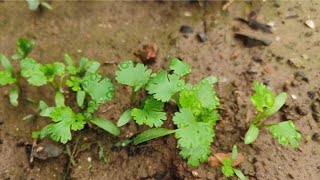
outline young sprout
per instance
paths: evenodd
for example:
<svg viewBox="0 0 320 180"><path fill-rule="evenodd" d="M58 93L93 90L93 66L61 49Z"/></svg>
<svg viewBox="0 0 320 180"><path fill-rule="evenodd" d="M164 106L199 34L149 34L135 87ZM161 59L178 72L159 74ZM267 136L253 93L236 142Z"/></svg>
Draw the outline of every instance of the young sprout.
<svg viewBox="0 0 320 180"><path fill-rule="evenodd" d="M289 120L278 123L272 124L260 124L261 120L279 111L281 107L286 103L287 95L284 91L277 96L275 96L271 90L267 88L264 84L260 83L254 82L252 87L255 89L255 93L250 97L252 103L256 108L258 112L254 118L245 136L244 140L245 144L249 144L255 141L259 134L259 129L263 127L268 127L273 137L277 138L279 143L283 145L289 145L293 148L297 148L302 137L300 133L297 130L297 128L293 121Z"/></svg>
<svg viewBox="0 0 320 180"><path fill-rule="evenodd" d="M221 169L223 174L227 177L235 176L233 175L235 174L241 180L246 180L246 178L243 173L239 170L235 168L232 166L233 162L237 159L238 154L237 147L235 144L232 149L232 158L226 158L222 160L222 169Z"/></svg>

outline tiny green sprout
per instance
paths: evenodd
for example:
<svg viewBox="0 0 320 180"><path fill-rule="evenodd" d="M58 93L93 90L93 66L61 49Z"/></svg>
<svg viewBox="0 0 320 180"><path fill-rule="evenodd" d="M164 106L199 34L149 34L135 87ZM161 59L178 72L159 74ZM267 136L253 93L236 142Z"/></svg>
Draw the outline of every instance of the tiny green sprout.
<svg viewBox="0 0 320 180"><path fill-rule="evenodd" d="M245 136L244 140L245 144L249 144L255 141L259 134L259 129L263 127L268 127L273 137L277 138L279 143L283 145L289 145L293 148L297 148L302 138L295 125L291 120L284 121L277 124L259 124L261 120L279 111L281 107L285 104L287 98L287 94L283 92L276 97L271 90L267 88L264 84L260 83L254 82L253 87L255 89L255 93L250 97L252 103L258 111L257 115L254 118Z"/></svg>
<svg viewBox="0 0 320 180"><path fill-rule="evenodd" d="M35 42L32 40L27 39L23 38L19 38L16 43L17 45L17 52L16 54L12 56L12 59L16 60L26 58L31 52L35 45Z"/></svg>
<svg viewBox="0 0 320 180"><path fill-rule="evenodd" d="M223 174L227 177L231 177L235 175L234 174L241 180L245 180L246 178L243 173L239 170L233 167L232 164L236 159L238 154L237 150L237 146L235 144L232 149L232 158L226 158L222 160L222 166L221 170Z"/></svg>

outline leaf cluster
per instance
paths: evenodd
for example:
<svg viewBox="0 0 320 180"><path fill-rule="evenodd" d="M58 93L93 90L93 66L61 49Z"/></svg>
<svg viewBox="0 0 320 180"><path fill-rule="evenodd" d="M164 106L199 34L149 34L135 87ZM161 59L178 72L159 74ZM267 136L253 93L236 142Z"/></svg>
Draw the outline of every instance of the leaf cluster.
<svg viewBox="0 0 320 180"><path fill-rule="evenodd" d="M296 126L294 124L291 120L284 121L276 124L259 124L261 120L267 117L272 115L280 110L280 109L285 103L287 98L287 94L283 92L276 96L274 94L271 90L267 88L268 87L261 83L254 82L253 85L255 92L250 98L251 102L256 108L258 112L252 122L245 136L244 140L245 144L249 144L255 141L259 134L259 129L263 127L268 127L273 137L277 138L280 144L285 145L289 145L293 148L297 148L301 139L301 134L297 130Z"/></svg>
<svg viewBox="0 0 320 180"><path fill-rule="evenodd" d="M206 162L210 153L210 148L214 135L214 127L219 116L216 109L219 105L219 99L216 94L212 89L217 80L215 77L210 76L202 80L194 86L187 82L187 76L191 71L191 67L186 63L174 57L170 62L170 74L165 69L157 73L153 73L147 67L140 63L135 66L132 61L126 61L118 65L120 70L115 73L117 81L122 84L132 86L132 93L135 93L144 87L148 94L147 98L142 102L142 108L135 107L127 111L119 118L118 125L122 126L129 122L132 117L138 125L146 125L150 127L156 127L140 134L133 140L134 144L138 144L149 140L170 134L175 132L175 136L178 140L178 143L181 150L180 154L184 159L188 159L188 164L194 166L198 166L200 162ZM161 128L164 120L166 120L166 114L163 110L164 103L171 101L179 106L180 111L174 114L173 121L177 128L176 130L172 130Z"/></svg>
<svg viewBox="0 0 320 180"><path fill-rule="evenodd" d="M20 88L20 77L25 78L30 85L38 87L49 84L54 88L55 94L55 106L49 107L44 101L40 101L38 110L41 116L47 117L51 119L52 123L46 126L40 131L35 131L32 137L39 138L43 138L49 135L53 140L65 143L71 139L71 131L83 130L85 123L90 122L115 135L119 135L120 131L112 122L93 116L93 113L98 109L100 105L112 99L114 95L115 88L110 78L102 76L98 71L100 63L84 57L81 58L78 66L76 66L72 58L66 54L64 58L66 64L59 62L54 62L50 64L41 64L32 58L28 57L35 45L34 41L22 38L17 40L17 52L12 58L19 61L20 69L15 72L9 60L1 53L0 60L4 70L0 70L0 85L6 85L15 84L9 94L11 104L17 107ZM65 87L70 87L77 95L77 103L80 108L78 113L74 112L70 107L65 105L64 90Z"/></svg>
<svg viewBox="0 0 320 180"><path fill-rule="evenodd" d="M241 180L245 180L246 178L243 173L239 170L233 167L232 164L236 159L238 154L237 146L235 144L232 149L232 157L230 158L226 158L222 160L222 173L227 177L232 177L235 173L237 177Z"/></svg>

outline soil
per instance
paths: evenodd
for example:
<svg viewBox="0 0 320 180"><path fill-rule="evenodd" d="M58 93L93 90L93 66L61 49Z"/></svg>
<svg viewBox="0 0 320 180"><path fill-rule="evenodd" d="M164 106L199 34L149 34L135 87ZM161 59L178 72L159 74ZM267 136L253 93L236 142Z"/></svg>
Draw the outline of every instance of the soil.
<svg viewBox="0 0 320 180"><path fill-rule="evenodd" d="M65 52L77 59L83 56L105 63L101 70L104 75L114 78L115 64L127 59L139 60L133 53L145 44L155 43L159 50L155 64L147 65L154 70L168 67L168 59L176 55L192 65L193 71L190 76L190 81L195 82L208 75L217 75L220 79L216 89L221 101L220 119L216 127L212 153L230 152L234 143L238 145L238 151L244 155L245 160L239 167L249 179L302 179L315 180L320 179L320 156L319 139L310 137L319 132L319 124L312 115L311 104L319 100L320 84L319 77L320 63L318 50L320 45L319 24L320 2L314 1L288 2L233 2L227 11L221 11L222 2L122 2L52 2L53 10L43 10L39 12L31 12L23 2L0 1L0 52L9 57L15 53L15 41L20 37L33 38L36 42L36 47L30 55L43 63L62 60ZM41 98L53 104L53 91L49 88L31 88L22 81L22 94L19 107L15 108L9 105L7 87L0 87L1 98L0 105L0 179L123 179L225 179L219 168L210 166L205 163L195 168L190 167L180 158L175 138L171 135L139 146L131 146L123 148L112 148L113 144L120 141L99 129L87 127L81 132L73 133L73 140L66 145L72 150L76 145L78 149L75 158L75 165L69 166L69 157L64 154L58 157L45 160L36 159L31 165L26 152L33 142L30 132L44 126L49 120L42 118L31 120L21 120L27 115L35 112L37 106L29 102L28 97L37 100ZM248 98L252 92L251 85L253 81L264 82L277 93L284 91L289 94L289 99L280 113L268 119L268 122L276 122L286 119L293 119L304 138L297 150L279 145L267 130L262 130L257 140L251 145L244 145L243 138L255 111ZM101 107L97 115L116 121L124 110L130 106L128 91L122 86L117 84L117 94L113 101ZM271 45L248 48L234 37L235 32L244 32L272 40ZM257 21L274 23L272 34L251 29L248 25L234 19L246 18L251 11L257 11ZM137 126L133 121L121 129L121 140L130 137L148 128ZM176 108L167 105L169 112L165 127L173 128L171 118ZM178 31L183 24L193 27L193 33L183 34ZM105 161L99 160L98 151L98 141L104 149ZM202 43L197 38L198 32L205 32L209 40ZM315 22L316 28L312 29L303 24L308 18ZM314 98L309 98L308 91L314 92ZM47 139L40 143L54 143Z"/></svg>

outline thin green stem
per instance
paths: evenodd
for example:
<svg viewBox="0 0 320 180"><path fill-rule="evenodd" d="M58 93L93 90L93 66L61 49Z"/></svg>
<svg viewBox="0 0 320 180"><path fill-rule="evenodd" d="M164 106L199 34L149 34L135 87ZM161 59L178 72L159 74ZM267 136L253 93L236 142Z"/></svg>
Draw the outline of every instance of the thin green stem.
<svg viewBox="0 0 320 180"><path fill-rule="evenodd" d="M134 105L136 102L136 92L134 91L134 87L132 87L131 101L131 105Z"/></svg>
<svg viewBox="0 0 320 180"><path fill-rule="evenodd" d="M263 114L259 112L254 118L253 120L253 124L257 125L255 124L259 123L260 119L261 121L260 115Z"/></svg>

